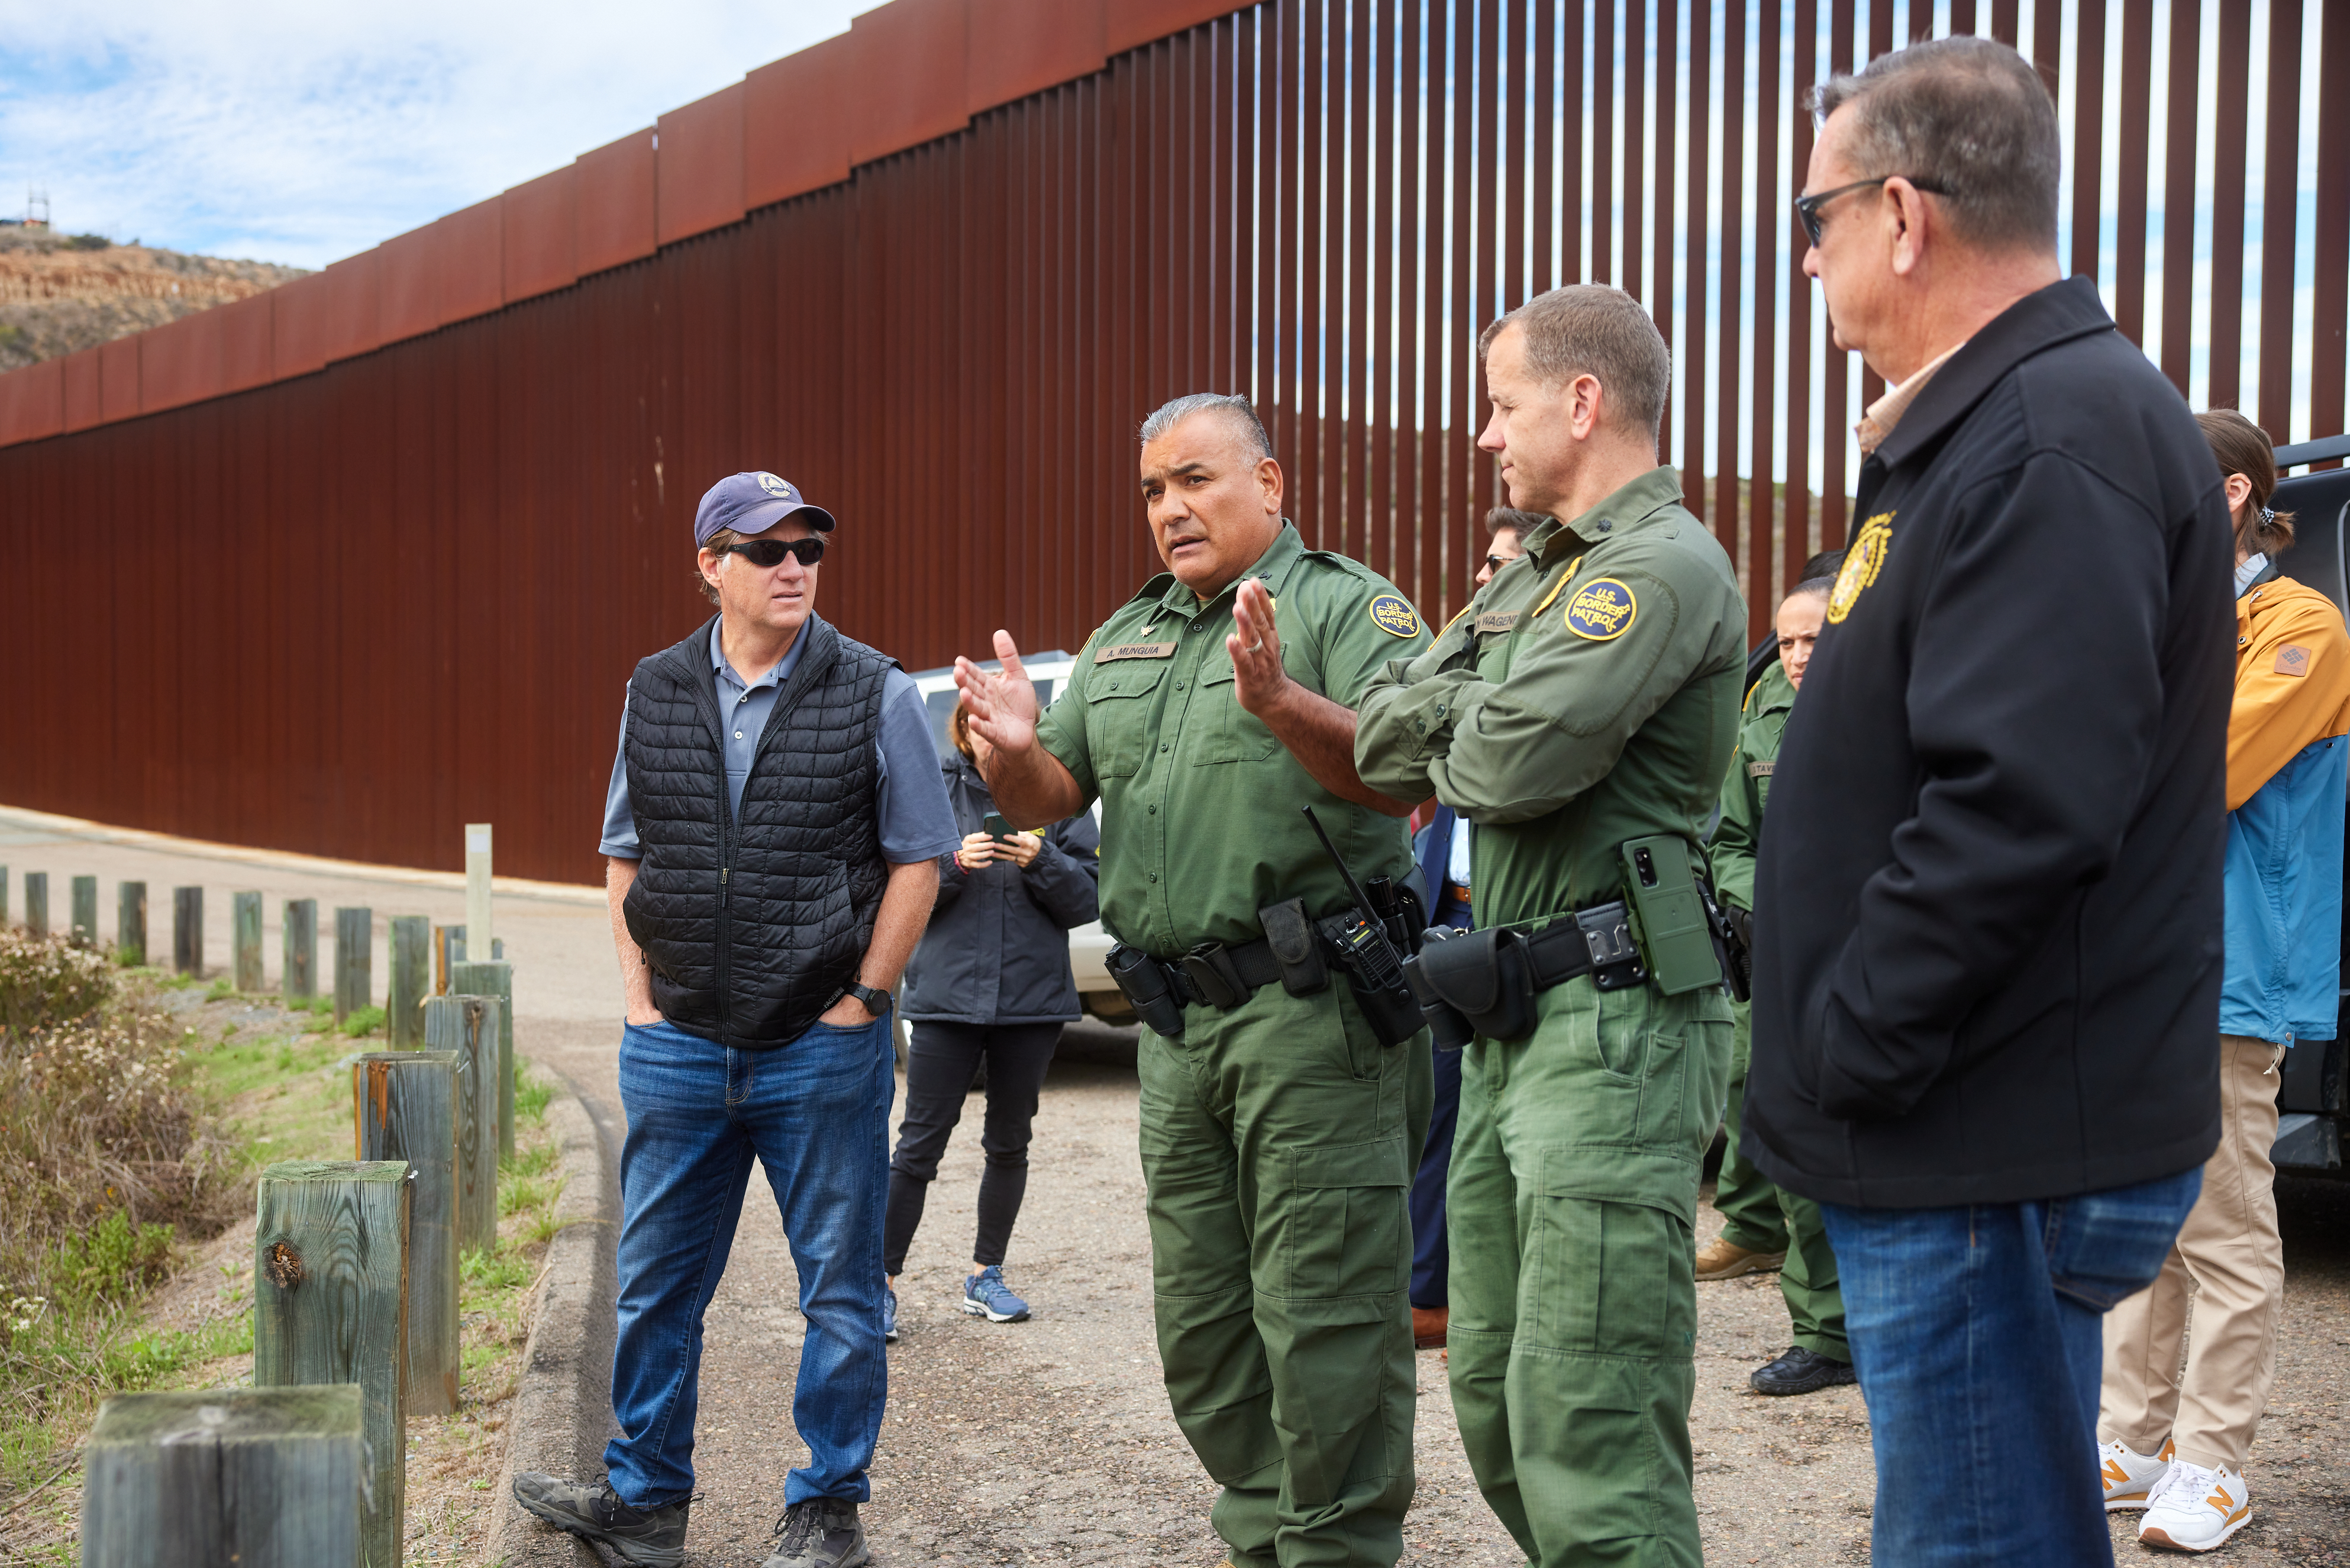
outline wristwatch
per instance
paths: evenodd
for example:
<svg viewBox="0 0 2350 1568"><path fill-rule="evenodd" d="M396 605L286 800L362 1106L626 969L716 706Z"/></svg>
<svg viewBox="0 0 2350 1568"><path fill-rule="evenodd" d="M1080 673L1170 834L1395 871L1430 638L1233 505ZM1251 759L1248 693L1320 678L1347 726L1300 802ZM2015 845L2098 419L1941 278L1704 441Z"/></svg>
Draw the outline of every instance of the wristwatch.
<svg viewBox="0 0 2350 1568"><path fill-rule="evenodd" d="M878 1018L887 1011L891 1002L890 993L887 991L853 982L840 989L826 1011L839 1001L853 996L872 1014Z"/></svg>

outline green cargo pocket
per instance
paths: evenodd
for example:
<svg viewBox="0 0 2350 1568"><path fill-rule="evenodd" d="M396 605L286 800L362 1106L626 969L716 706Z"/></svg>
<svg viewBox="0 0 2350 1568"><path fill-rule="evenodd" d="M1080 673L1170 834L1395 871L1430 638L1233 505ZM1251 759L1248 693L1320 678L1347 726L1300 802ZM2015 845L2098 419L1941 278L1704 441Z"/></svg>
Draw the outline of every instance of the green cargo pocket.
<svg viewBox="0 0 2350 1568"><path fill-rule="evenodd" d="M1312 1147L1288 1151L1294 1174L1284 1216L1286 1294L1294 1300L1383 1295L1404 1288L1409 1266L1406 1199L1410 1170L1402 1138L1395 1137L1351 1145Z"/></svg>
<svg viewBox="0 0 2350 1568"><path fill-rule="evenodd" d="M1151 742L1154 704L1134 700L1147 697L1158 687L1165 672L1166 661L1136 659L1097 666L1088 670L1086 688L1087 744L1096 778L1130 777L1139 772Z"/></svg>
<svg viewBox="0 0 2350 1568"><path fill-rule="evenodd" d="M1211 721L1215 728L1195 750L1194 765L1257 761L1272 756L1280 744L1267 725L1242 708L1236 699L1235 672L1228 658L1214 654L1200 673L1200 701L1206 710L1200 717Z"/></svg>
<svg viewBox="0 0 2350 1568"><path fill-rule="evenodd" d="M1530 1265L1520 1275L1518 1347L1647 1360L1687 1361L1694 1351L1693 1229L1672 1210L1637 1199L1586 1197L1582 1181L1554 1183L1546 1179L1530 1202L1528 1245ZM1595 1399L1585 1401L1598 1408L1632 1408ZM1609 1151L1572 1150L1580 1159Z"/></svg>

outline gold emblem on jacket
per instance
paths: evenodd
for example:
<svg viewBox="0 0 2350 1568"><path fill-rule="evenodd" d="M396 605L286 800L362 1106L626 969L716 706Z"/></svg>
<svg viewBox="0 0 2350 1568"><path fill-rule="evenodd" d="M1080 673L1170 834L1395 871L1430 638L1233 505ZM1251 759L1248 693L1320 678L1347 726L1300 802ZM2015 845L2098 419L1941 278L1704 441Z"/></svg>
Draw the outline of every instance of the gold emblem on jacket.
<svg viewBox="0 0 2350 1568"><path fill-rule="evenodd" d="M1853 541L1829 596L1826 618L1830 623L1840 623L1847 618L1862 593L1877 580L1889 550L1890 524L1895 514L1890 512L1869 517Z"/></svg>

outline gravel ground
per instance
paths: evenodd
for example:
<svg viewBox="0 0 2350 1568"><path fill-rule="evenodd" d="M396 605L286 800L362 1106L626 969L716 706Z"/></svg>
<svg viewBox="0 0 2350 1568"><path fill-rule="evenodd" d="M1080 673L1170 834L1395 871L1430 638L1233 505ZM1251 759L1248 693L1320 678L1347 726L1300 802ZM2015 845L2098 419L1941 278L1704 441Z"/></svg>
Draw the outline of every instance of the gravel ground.
<svg viewBox="0 0 2350 1568"><path fill-rule="evenodd" d="M1064 1059L1049 1078L1037 1126L1032 1179L1008 1272L1037 1311L1026 1324L991 1326L957 1310L979 1170L975 1105L944 1162L900 1290L905 1336L891 1355L891 1405L867 1515L879 1564L1180 1563L1211 1568L1222 1556L1205 1522L1212 1493L1166 1411L1152 1338L1132 1069ZM1864 1405L1855 1388L1772 1401L1749 1393L1745 1376L1787 1344L1774 1275L1701 1286L1694 1424L1698 1503L1710 1561L1728 1565L1865 1563L1873 1476ZM2276 1387L2250 1464L2254 1519L2212 1562L2262 1565L2350 1563L2350 1185L2286 1181L2281 1190L2289 1274ZM787 1469L804 1458L788 1414L799 1334L793 1272L772 1204L754 1195L708 1325L692 1564L754 1568L764 1554ZM167 941L170 886L211 884L215 964L225 957L226 893L243 886L269 891L265 951L276 965L277 899L293 895L351 904L462 919L462 893L419 878L208 847L109 843L0 810L0 862L52 872L52 907L62 915L68 874L100 874L102 922L110 937L115 877L146 877L157 938ZM498 927L516 964L517 1043L617 1115L618 987L600 898L547 893L498 898ZM1520 1560L1476 1492L1461 1457L1438 1356L1419 1356L1419 1496L1406 1527L1406 1562L1417 1568L1507 1568ZM2155 1561L2134 1542L2135 1516L2120 1516L2115 1540L2121 1563ZM1700 1216L1700 1241L1720 1228L1711 1211Z"/></svg>

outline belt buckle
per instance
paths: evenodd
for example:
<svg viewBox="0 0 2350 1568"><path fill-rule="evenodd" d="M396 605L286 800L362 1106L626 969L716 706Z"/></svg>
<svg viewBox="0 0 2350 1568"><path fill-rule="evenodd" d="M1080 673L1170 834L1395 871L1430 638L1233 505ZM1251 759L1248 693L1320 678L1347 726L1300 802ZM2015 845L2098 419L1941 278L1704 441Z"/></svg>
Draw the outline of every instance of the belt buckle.
<svg viewBox="0 0 2350 1568"><path fill-rule="evenodd" d="M1590 954L1595 988L1603 992L1633 988L1648 978L1638 948L1632 939L1626 905L1619 900L1576 912L1575 918Z"/></svg>
<svg viewBox="0 0 2350 1568"><path fill-rule="evenodd" d="M1222 1010L1231 1010L1245 1001L1250 992L1224 944L1203 944L1184 955L1178 965L1202 1003Z"/></svg>

